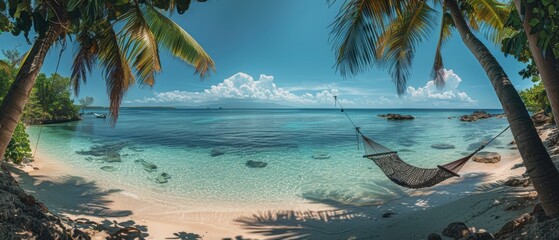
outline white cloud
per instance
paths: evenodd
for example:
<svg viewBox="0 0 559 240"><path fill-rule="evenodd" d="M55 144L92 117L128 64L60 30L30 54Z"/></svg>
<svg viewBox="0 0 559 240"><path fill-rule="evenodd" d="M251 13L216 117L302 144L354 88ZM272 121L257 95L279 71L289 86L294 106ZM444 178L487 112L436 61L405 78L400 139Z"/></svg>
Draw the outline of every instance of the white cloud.
<svg viewBox="0 0 559 240"><path fill-rule="evenodd" d="M462 81L460 77L451 70L443 69L444 73L445 87L441 89L438 89L435 84L434 80L428 81L425 86L415 88L409 85L406 92L407 94L405 98L413 102L432 102L436 103L438 101L445 103L457 102L466 103L476 103L477 101L473 99L466 93L458 90L459 85Z"/></svg>
<svg viewBox="0 0 559 240"><path fill-rule="evenodd" d="M326 89L318 90L313 93L308 92L297 94L291 92L283 88L278 87L274 82L274 77L262 74L257 81L251 76L245 73L239 72L220 83L202 91L198 92L180 91L178 90L158 93L154 93L155 97L146 97L142 99L127 101L125 103L175 103L198 104L210 103L226 99L230 99L249 100L259 102L274 103L287 105L306 106L317 106L327 104L333 104L333 96L339 93L338 89L324 90ZM351 104L352 102L346 99L345 103Z"/></svg>

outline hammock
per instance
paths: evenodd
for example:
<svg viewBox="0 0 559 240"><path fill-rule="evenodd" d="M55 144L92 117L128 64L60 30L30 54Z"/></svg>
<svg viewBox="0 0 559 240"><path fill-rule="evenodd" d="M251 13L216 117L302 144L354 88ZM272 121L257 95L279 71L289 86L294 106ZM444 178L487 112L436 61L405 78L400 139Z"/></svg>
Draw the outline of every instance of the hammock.
<svg viewBox="0 0 559 240"><path fill-rule="evenodd" d="M357 136L362 138L365 151L363 157L372 160L383 172L391 181L403 187L416 189L430 187L448 179L454 177L461 177L458 173L463 166L469 161L471 157L480 151L506 131L510 127L507 127L501 132L487 142L483 144L473 152L466 156L457 160L448 163L443 165L437 165L437 168L422 168L411 165L405 162L397 155L397 151L394 151L372 140L361 133L360 128L356 126L338 101L336 96L334 96L336 103L340 104L341 112L344 112L356 130Z"/></svg>

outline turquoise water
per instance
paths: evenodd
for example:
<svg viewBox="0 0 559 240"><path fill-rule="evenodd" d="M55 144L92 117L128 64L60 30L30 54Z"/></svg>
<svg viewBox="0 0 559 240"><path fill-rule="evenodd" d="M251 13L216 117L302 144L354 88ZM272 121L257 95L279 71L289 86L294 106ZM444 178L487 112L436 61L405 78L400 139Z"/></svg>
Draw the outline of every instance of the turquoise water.
<svg viewBox="0 0 559 240"><path fill-rule="evenodd" d="M42 126L34 126L27 128L34 147L40 130L39 152L64 163L76 172L107 186L145 191L196 201L211 201L255 203L296 202L311 200L325 201L330 200L356 205L373 204L399 196L401 189L387 180L373 162L362 158L363 148L357 149L356 138L353 127L341 112L331 109L309 110L216 110L156 109L122 109L118 123L113 129L106 120L96 118L92 115L84 115L84 121ZM346 111L366 135L392 149L397 150L403 159L416 166L431 167L457 159L477 147L477 143L498 133L508 125L506 119L492 118L469 123L459 121L456 117L465 114L470 114L472 110L350 110ZM511 133L507 132L486 149L504 154L513 153L506 147L512 138ZM410 121L389 121L375 116L386 113L412 114L418 118ZM108 162L101 156L92 156L91 148L96 146L97 155L118 153L121 162ZM263 168L249 168L244 164L249 160L266 162L267 166ZM439 150L429 147L437 143L455 144L455 149ZM167 183L160 184L155 181L162 172L171 176ZM157 165L156 171L150 172L145 170L141 160ZM330 155L330 159L313 159L312 155L323 151ZM210 156L213 149L221 151L224 155ZM108 165L115 171L110 172L100 169ZM489 112L500 113L499 109Z"/></svg>

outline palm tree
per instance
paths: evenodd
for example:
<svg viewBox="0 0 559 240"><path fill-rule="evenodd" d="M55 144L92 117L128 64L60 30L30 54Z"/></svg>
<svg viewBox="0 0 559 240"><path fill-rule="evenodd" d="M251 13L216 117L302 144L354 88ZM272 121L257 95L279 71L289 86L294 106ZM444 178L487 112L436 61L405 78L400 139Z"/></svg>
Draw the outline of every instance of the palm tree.
<svg viewBox="0 0 559 240"><path fill-rule="evenodd" d="M400 94L404 92L416 46L428 36L430 31L439 27L439 36L433 69L433 74L438 86L443 86L442 69L443 63L440 51L445 40L453 33L452 28L456 29L465 44L479 62L486 73L505 111L514 137L530 177L545 211L550 216L559 216L559 173L550 158L535 129L524 105L505 72L487 48L471 30L480 30L496 41L502 36L498 30L502 28L507 14L506 6L496 0L433 0L429 1L417 0L402 1L392 0L346 0L334 24L332 33L336 51L337 66L342 75L357 74L374 65L388 68ZM437 21L437 12L434 7L440 7L441 18Z"/></svg>
<svg viewBox="0 0 559 240"><path fill-rule="evenodd" d="M117 120L119 107L125 92L138 80L139 84L151 86L155 83L155 73L161 70L159 58L159 47L163 47L179 59L194 66L196 73L203 77L210 69L214 69L214 62L202 48L184 29L167 17L162 12L171 12L176 8L180 15L186 10L190 1L181 0L143 1L118 1L109 3L105 1L87 1L75 0L65 1L53 0L35 1L32 8L31 1L9 1L10 16L14 21L14 33L23 32L27 39L32 23L37 32L37 36L0 108L0 157L4 154L7 145L21 116L38 73L50 48L58 41L64 48L69 35L74 35L77 50L73 60L71 81L77 94L81 83L86 81L86 76L96 64L103 70L110 102L110 108L113 124Z"/></svg>
<svg viewBox="0 0 559 240"><path fill-rule="evenodd" d="M533 26L530 23L534 16L533 8L537 6L538 2L529 2L518 0L513 0L519 15L524 16L519 19L523 19L523 27L530 50L531 55L536 65L546 92L547 97L551 106L553 116L555 121L559 121L559 64L551 46L547 47L545 51L537 44L540 40L540 36L539 32L532 33Z"/></svg>

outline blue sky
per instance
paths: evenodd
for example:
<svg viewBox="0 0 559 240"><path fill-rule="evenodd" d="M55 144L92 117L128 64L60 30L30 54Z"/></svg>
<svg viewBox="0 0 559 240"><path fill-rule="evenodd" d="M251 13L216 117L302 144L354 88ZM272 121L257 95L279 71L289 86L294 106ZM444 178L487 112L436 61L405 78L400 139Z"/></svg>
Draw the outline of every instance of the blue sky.
<svg viewBox="0 0 559 240"><path fill-rule="evenodd" d="M200 3L194 1L190 9L183 15L173 14L172 18L196 39L215 61L217 71L202 80L194 74L193 68L174 58L167 51L161 51L163 72L158 74L154 88L134 86L125 96L123 106L202 106L225 102L263 102L295 107L332 107L332 91L340 96L347 107L384 108L500 108L500 104L485 74L473 56L463 45L457 33L446 45L443 51L447 80L446 89L438 90L429 82L435 47L435 39L430 39L419 46L414 61L412 74L406 94L398 98L395 87L386 70L374 68L357 76L344 79L334 69L334 52L329 42L330 25L333 21L343 1L337 1L336 5L329 7L324 0L305 1L295 0L268 1L250 0L212 1ZM78 97L91 96L95 98L94 105L109 105L105 85L100 71L95 71L88 79L88 83L82 87ZM525 66L512 58L505 58L495 45L487 43L518 89L525 89L533 84L528 80L522 80L517 73ZM3 49L17 49L25 53L30 47L22 36L14 37L7 32L0 36ZM63 54L58 72L69 77L74 49L70 42ZM49 53L42 70L45 74L54 72L61 47L55 47Z"/></svg>

